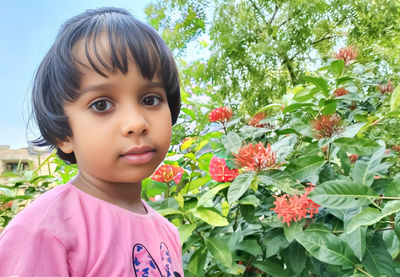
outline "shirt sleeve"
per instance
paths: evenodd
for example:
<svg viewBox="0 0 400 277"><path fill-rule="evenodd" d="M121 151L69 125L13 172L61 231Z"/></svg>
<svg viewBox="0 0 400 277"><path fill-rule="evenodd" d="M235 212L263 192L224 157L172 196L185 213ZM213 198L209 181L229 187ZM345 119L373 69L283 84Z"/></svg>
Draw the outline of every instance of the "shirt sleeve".
<svg viewBox="0 0 400 277"><path fill-rule="evenodd" d="M69 276L69 272L67 258L67 252L63 244L53 235L45 229L30 229L29 226L13 226L4 230L0 238L0 276L16 276L20 277L43 276L58 276L60 277Z"/></svg>

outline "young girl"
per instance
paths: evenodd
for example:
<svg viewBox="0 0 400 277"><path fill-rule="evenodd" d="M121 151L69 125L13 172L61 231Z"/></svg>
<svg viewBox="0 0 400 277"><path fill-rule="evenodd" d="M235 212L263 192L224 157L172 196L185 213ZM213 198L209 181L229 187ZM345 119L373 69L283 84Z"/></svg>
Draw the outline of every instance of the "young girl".
<svg viewBox="0 0 400 277"><path fill-rule="evenodd" d="M141 181L152 174L165 157L170 144L172 125L176 122L180 109L180 93L178 73L171 53L158 34L150 27L138 21L126 10L115 8L102 8L95 10L89 10L70 19L61 28L53 45L41 63L35 78L32 93L33 112L42 136L34 144L55 146L59 155L64 160L78 165L79 174L67 184L59 186L41 196L15 217L0 236L0 276L97 276L183 276L180 241L177 229L141 199Z"/></svg>

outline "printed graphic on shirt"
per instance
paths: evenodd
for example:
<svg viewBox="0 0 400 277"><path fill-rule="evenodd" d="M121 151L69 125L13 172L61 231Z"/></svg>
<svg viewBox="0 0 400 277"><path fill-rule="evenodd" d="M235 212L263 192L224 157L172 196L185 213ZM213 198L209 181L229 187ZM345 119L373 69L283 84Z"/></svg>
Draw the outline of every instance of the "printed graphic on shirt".
<svg viewBox="0 0 400 277"><path fill-rule="evenodd" d="M173 267L172 262L169 251L165 243L162 242L160 245L160 254L162 262L162 267L161 271L160 268L154 260L147 249L141 244L135 244L132 253L132 257L133 265L136 277L180 277L181 275L177 272L173 271Z"/></svg>

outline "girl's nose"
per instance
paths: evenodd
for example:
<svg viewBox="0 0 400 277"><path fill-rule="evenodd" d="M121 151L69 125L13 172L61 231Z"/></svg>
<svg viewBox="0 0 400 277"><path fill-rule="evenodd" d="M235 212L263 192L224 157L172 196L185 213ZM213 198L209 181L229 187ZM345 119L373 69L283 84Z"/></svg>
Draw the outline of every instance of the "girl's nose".
<svg viewBox="0 0 400 277"><path fill-rule="evenodd" d="M121 132L123 136L128 136L134 134L138 135L144 133L148 131L149 126L148 122L145 117L140 111L136 111L135 109L131 108L121 114Z"/></svg>

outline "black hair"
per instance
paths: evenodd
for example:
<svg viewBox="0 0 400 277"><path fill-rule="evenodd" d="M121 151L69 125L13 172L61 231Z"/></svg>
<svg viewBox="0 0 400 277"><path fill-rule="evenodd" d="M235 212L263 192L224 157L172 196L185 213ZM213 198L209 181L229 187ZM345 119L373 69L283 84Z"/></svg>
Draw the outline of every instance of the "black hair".
<svg viewBox="0 0 400 277"><path fill-rule="evenodd" d="M32 93L32 115L40 130L41 136L30 142L36 146L49 146L57 149L58 156L69 163L76 163L74 153L66 154L57 147L57 143L65 141L73 135L63 108L64 104L74 102L79 96L79 87L82 74L79 70L79 66L73 54L73 49L78 41L82 41L85 48L86 56L92 69L106 78L108 73L113 74L119 72L126 74L128 70L128 61L129 53L136 63L141 74L144 78L152 80L155 74L160 78L166 92L168 104L171 114L172 124L176 123L180 110L180 89L178 72L171 52L161 38L153 28L137 20L125 9L109 7L92 10L88 10L66 21L61 27L52 46L41 63L34 78ZM99 37L104 34L107 36L109 50L106 54L101 56L96 48Z"/></svg>

